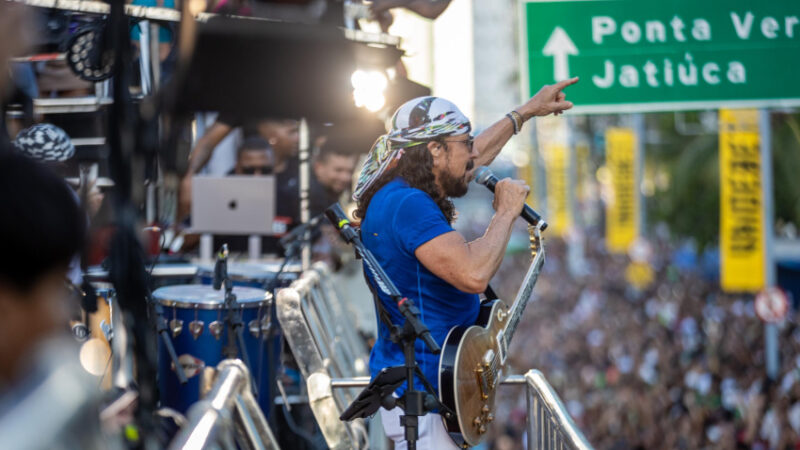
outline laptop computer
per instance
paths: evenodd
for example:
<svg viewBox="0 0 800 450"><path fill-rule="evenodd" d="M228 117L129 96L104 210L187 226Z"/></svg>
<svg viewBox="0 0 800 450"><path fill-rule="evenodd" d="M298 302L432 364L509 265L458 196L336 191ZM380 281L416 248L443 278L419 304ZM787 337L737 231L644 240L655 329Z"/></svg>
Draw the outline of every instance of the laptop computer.
<svg viewBox="0 0 800 450"><path fill-rule="evenodd" d="M276 199L274 176L233 176L219 177L195 176L192 181L192 193L191 228L193 232L250 235L274 235L273 227Z"/></svg>

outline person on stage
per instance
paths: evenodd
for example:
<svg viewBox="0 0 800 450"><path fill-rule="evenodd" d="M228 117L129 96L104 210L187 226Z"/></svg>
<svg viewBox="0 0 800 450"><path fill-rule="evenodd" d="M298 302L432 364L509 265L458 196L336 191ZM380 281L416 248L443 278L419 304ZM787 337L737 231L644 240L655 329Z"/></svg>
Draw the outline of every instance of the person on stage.
<svg viewBox="0 0 800 450"><path fill-rule="evenodd" d="M451 198L465 195L475 167L490 164L513 134L519 132L524 122L533 117L560 113L572 107L562 90L578 80L574 78L543 88L527 102L474 138L470 121L452 102L436 97L422 97L407 102L396 111L392 119L392 129L375 143L363 167L353 196L359 205L355 214L361 221L361 238L403 295L413 300L436 342L443 345L447 332L454 326L475 324L479 308L478 294L483 292L500 265L508 243L514 221L521 213L529 188L520 180L503 179L497 183L493 205L496 212L482 237L470 242L451 227L456 214ZM390 340L388 325L379 321L378 337L370 355L370 372L374 378L382 368L404 364L402 348ZM458 448L449 436L438 414L430 413L420 418L418 449ZM389 411L381 409L384 430L397 449L406 449L400 407ZM438 391L438 358L419 340L416 346L416 360L424 375ZM393 323L402 324L404 320L395 303L378 289L369 271L365 271L368 281L378 294ZM423 384L417 379L416 389L424 390ZM401 396L405 386L395 393Z"/></svg>
<svg viewBox="0 0 800 450"><path fill-rule="evenodd" d="M181 182L178 213L179 219L183 219L190 213L192 200L191 191L192 177L207 164L219 143L237 127L242 127L246 139L257 135L267 141L272 149L272 171L276 179L276 214L290 229L300 223L299 198L299 161L298 157L299 141L299 122L292 119L270 119L248 120L223 113L198 141L190 156L189 167Z"/></svg>

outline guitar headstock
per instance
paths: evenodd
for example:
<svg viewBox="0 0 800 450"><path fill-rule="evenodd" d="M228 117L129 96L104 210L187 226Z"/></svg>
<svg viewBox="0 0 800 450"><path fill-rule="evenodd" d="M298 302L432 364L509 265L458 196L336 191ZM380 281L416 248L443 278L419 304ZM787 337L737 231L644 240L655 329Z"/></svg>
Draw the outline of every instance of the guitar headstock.
<svg viewBox="0 0 800 450"><path fill-rule="evenodd" d="M542 243L543 239L541 235L541 231L538 226L528 225L529 236L530 242L531 258L534 259L536 258L537 254L543 252L543 247Z"/></svg>

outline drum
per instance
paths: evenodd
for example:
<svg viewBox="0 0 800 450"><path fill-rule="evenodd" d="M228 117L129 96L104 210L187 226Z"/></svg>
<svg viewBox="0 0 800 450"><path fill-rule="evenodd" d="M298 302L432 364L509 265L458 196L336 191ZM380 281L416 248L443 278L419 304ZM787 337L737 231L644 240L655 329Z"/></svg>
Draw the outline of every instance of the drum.
<svg viewBox="0 0 800 450"><path fill-rule="evenodd" d="M110 341L113 335L111 318L113 299L115 295L114 290L107 284L95 283L95 290L97 301L97 312L88 315L85 321L85 331L80 334L85 334L84 340L81 345L79 355L81 365L88 373L101 378L101 387L107 391L111 386L111 352Z"/></svg>
<svg viewBox="0 0 800 450"><path fill-rule="evenodd" d="M248 262L228 262L228 275L235 286L252 287L264 289L271 284L282 263L281 259L272 261ZM272 313L271 319L273 324L269 338L270 344L269 348L280 362L270 368L275 373L280 373L285 387L291 390L294 385L299 387L301 376L290 350L283 339L283 334L274 308L270 308ZM302 267L300 263L286 263L278 278L277 282L274 286L273 295L277 295L277 290L286 287L299 278L302 273ZM212 285L214 275L214 264L199 267L197 278L200 283ZM286 384L288 380L292 380L291 384Z"/></svg>
<svg viewBox="0 0 800 450"><path fill-rule="evenodd" d="M224 349L228 344L228 329L225 320L228 311L224 305L224 292L205 285L177 285L160 288L153 292L152 298L161 304L167 320L176 354L188 380L185 385L180 385L171 359L162 340L159 339L158 370L161 404L184 413L200 398L201 374L205 367L215 367L224 357ZM279 342L273 338L272 329L277 326L277 321L272 320L273 299L271 294L261 289L236 286L233 291L237 298L237 305L243 324L243 335L259 404L267 416L271 410L274 393L274 375L279 359ZM237 357L243 359L237 341Z"/></svg>

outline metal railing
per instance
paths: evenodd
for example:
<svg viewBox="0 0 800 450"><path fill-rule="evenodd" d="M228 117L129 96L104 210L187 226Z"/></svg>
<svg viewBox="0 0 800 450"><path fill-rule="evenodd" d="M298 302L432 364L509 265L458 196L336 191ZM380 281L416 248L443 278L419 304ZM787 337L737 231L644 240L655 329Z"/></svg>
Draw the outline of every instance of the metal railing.
<svg viewBox="0 0 800 450"><path fill-rule="evenodd" d="M574 422L554 390L540 371L532 369L524 375L512 375L505 378L499 383L503 385L524 385L526 390L527 406L526 428L527 432L527 450L555 450L560 449L589 450L593 448L588 442ZM330 380L331 387L336 389L347 388L363 388L369 385L370 377L353 377L355 378L335 379Z"/></svg>
<svg viewBox="0 0 800 450"><path fill-rule="evenodd" d="M221 362L215 370L207 370L204 374L204 383L212 385L205 398L192 406L188 413L188 423L169 446L169 450L196 450L210 448L237 449L280 449L251 390L250 372L242 361L229 359Z"/></svg>
<svg viewBox="0 0 800 450"><path fill-rule="evenodd" d="M316 263L288 288L279 291L276 301L278 318L290 347L306 383L310 406L328 446L333 449L365 448L367 444L367 434L363 419L345 423L339 420L339 415L359 394L357 387L332 390L331 378L348 379L368 375L368 350L360 337L344 303L337 296L327 266L323 263Z"/></svg>
<svg viewBox="0 0 800 450"><path fill-rule="evenodd" d="M527 403L527 450L552 449L564 449L587 450L592 449L592 447L575 424L557 394L540 371L531 369L523 376L508 376L502 384L525 384Z"/></svg>

